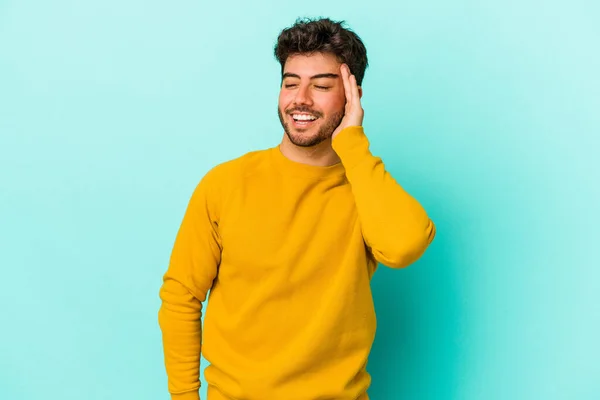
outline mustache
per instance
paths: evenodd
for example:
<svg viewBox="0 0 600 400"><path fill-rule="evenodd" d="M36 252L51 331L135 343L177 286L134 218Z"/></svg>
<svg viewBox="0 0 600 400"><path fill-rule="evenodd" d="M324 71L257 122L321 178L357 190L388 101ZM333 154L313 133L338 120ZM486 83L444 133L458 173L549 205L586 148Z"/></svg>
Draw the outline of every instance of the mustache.
<svg viewBox="0 0 600 400"><path fill-rule="evenodd" d="M317 117L322 117L322 114L318 112L305 107L297 107L292 109L286 110L286 113L290 115L294 113L295 112L303 112L308 113Z"/></svg>

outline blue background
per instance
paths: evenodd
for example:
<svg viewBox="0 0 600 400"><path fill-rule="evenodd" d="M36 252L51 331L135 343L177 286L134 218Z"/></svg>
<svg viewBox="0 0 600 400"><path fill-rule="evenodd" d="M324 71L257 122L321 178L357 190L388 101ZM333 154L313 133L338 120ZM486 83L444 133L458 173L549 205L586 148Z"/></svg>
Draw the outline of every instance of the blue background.
<svg viewBox="0 0 600 400"><path fill-rule="evenodd" d="M276 113L280 69L271 52L278 33L300 16L325 16L346 21L365 41L371 63L363 83L366 132L373 148L399 182L424 205L439 229L435 242L421 260L405 270L379 269L372 283L380 325L368 368L374 379L369 392L373 400L423 399L600 399L600 288L598 150L600 127L600 4L596 1L368 1L238 2L162 1L0 1L0 399L168 399L157 313L160 304L158 292L183 211L198 180L214 165L250 151L277 145L283 134Z"/></svg>

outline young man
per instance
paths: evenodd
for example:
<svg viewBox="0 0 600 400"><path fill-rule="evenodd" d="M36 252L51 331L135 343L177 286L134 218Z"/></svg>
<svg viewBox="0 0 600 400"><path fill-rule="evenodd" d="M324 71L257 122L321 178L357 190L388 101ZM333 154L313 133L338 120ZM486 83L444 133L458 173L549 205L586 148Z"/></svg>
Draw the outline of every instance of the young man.
<svg viewBox="0 0 600 400"><path fill-rule="evenodd" d="M159 321L162 332L169 391L173 399L198 399L200 350L210 364L205 370L209 400L366 400L371 378L365 369L375 333L376 323L370 281L378 263L400 269L419 259L433 239L436 228L420 204L402 189L385 169L381 159L372 155L362 126L361 85L367 63L366 50L360 38L337 22L324 19L301 20L281 33L274 51L283 69L278 111L284 132L282 143L267 150L255 151L214 167L203 177L192 196L176 239L160 295L162 300ZM201 325L201 304L210 292L203 329Z"/></svg>

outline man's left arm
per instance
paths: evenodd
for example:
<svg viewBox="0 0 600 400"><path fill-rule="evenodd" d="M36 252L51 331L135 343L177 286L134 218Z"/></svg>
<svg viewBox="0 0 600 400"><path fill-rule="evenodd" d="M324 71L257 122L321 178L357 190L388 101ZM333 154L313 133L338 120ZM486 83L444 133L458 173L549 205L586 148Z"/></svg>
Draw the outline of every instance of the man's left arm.
<svg viewBox="0 0 600 400"><path fill-rule="evenodd" d="M399 185L386 169L380 157L376 157L369 151L370 144L362 126L364 112L360 103L361 91L347 65L341 65L341 71L346 99L344 118L332 135L332 146L341 160L346 172L346 176L351 186L362 228L364 240L377 261L389 267L398 268L406 267L420 258L434 238L436 233L435 226L422 206Z"/></svg>
<svg viewBox="0 0 600 400"><path fill-rule="evenodd" d="M405 191L387 171L380 157L373 156L369 149L369 142L361 126L351 126L344 129L332 142L332 146L342 161L346 171L346 176L351 186L362 228L364 240L378 262L393 268L403 268L414 262L422 255L433 240L436 230L434 224L418 201Z"/></svg>

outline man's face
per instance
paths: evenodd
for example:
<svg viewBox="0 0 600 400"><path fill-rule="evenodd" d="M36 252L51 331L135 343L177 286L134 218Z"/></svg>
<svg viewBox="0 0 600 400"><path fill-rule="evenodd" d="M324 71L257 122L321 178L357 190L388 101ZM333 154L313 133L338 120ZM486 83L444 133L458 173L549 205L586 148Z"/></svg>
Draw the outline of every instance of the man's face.
<svg viewBox="0 0 600 400"><path fill-rule="evenodd" d="M317 53L310 55L295 55L288 57L284 66L282 86L280 90L278 110L279 118L288 137L293 144L302 147L309 147L314 146L331 137L334 130L340 123L344 115L345 107L345 96L343 82L340 73L340 64L334 55L327 53Z"/></svg>

